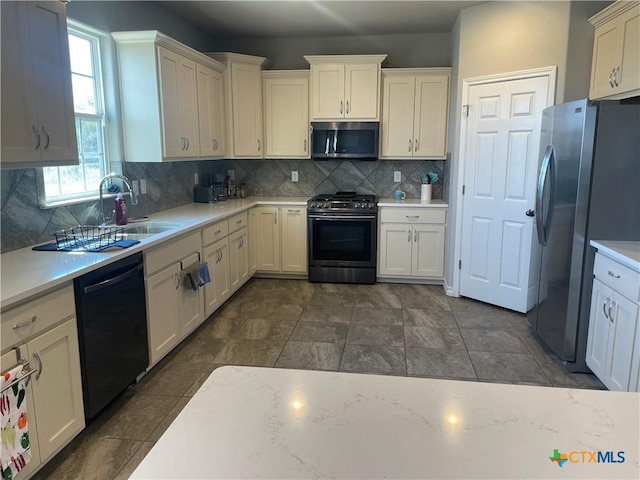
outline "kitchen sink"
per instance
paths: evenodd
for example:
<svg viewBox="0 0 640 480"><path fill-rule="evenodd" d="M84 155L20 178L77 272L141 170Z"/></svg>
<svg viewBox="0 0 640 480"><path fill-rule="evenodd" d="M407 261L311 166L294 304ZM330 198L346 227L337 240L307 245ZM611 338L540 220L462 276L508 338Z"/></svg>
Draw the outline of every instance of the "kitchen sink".
<svg viewBox="0 0 640 480"><path fill-rule="evenodd" d="M165 232L166 231L183 226L179 223L171 222L148 222L143 224L132 224L123 226L123 233L132 236L144 235L146 236Z"/></svg>

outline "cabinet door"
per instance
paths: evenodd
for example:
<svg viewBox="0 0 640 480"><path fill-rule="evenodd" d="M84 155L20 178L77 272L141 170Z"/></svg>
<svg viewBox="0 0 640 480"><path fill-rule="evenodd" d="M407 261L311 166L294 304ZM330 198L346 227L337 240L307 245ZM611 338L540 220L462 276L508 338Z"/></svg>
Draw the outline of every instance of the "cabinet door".
<svg viewBox="0 0 640 480"><path fill-rule="evenodd" d="M628 391L630 378L634 343L638 313L638 305L618 294L614 293L611 305L610 326L607 348L608 352L606 372L603 382L610 390L623 391Z"/></svg>
<svg viewBox="0 0 640 480"><path fill-rule="evenodd" d="M248 214L248 231L249 253L249 272L250 276L253 276L257 270L257 246L259 242L257 238L257 208L252 208Z"/></svg>
<svg viewBox="0 0 640 480"><path fill-rule="evenodd" d="M248 157L259 158L263 157L262 124L262 118L261 71L259 66L236 63L232 63L231 67L232 89L234 154L238 157Z"/></svg>
<svg viewBox="0 0 640 480"><path fill-rule="evenodd" d="M179 315L181 326L181 337L184 337L204 321L203 289L198 287L196 291L190 286L188 281L184 277L184 271L191 269L199 262L200 257L199 253L195 253L181 261L181 265L183 269L182 276L182 282L179 289Z"/></svg>
<svg viewBox="0 0 640 480"><path fill-rule="evenodd" d="M449 76L420 76L416 78L414 122L414 135L413 156L421 158L444 158L446 154L446 144L447 122L449 87Z"/></svg>
<svg viewBox="0 0 640 480"><path fill-rule="evenodd" d="M374 120L379 118L379 81L380 77L379 64L347 64L345 67L345 102L344 109L345 113L344 117L350 119L367 119Z"/></svg>
<svg viewBox="0 0 640 480"><path fill-rule="evenodd" d="M588 332L588 339L586 359L586 364L599 379L604 381L607 361L607 350L609 342L610 319L608 317L608 309L614 290L604 285L598 278L594 278Z"/></svg>
<svg viewBox="0 0 640 480"><path fill-rule="evenodd" d="M413 232L412 226L407 224L381 224L380 231L380 245L379 243L380 255L378 269L378 275L401 276L410 276L412 265L411 255Z"/></svg>
<svg viewBox="0 0 640 480"><path fill-rule="evenodd" d="M306 273L308 264L307 251L307 223L306 208L281 208L281 268L283 272L302 273Z"/></svg>
<svg viewBox="0 0 640 480"><path fill-rule="evenodd" d="M383 88L383 95L381 137L381 157L406 158L411 158L413 154L415 93L415 76L391 76L382 78Z"/></svg>
<svg viewBox="0 0 640 480"><path fill-rule="evenodd" d="M28 345L30 361L34 367L41 363L41 374L32 376L32 385L38 433L38 443L42 462L47 460L72 438L83 429L85 425L76 319L75 317L30 341Z"/></svg>
<svg viewBox="0 0 640 480"><path fill-rule="evenodd" d="M173 265L146 279L148 336L149 340L150 365L155 364L178 343L180 336L179 301L178 295L179 281L179 265Z"/></svg>
<svg viewBox="0 0 640 480"><path fill-rule="evenodd" d="M319 64L311 66L311 115L313 120L326 120L331 119L344 118L345 106L344 102L345 90L345 66L342 64Z"/></svg>
<svg viewBox="0 0 640 480"><path fill-rule="evenodd" d="M621 57L620 69L617 73L616 80L618 84L617 91L621 93L640 89L640 5L620 15L619 21L621 31L621 48L620 59Z"/></svg>
<svg viewBox="0 0 640 480"><path fill-rule="evenodd" d="M249 279L249 255L247 239L247 227L243 228L229 236L230 285L232 294Z"/></svg>
<svg viewBox="0 0 640 480"><path fill-rule="evenodd" d="M280 240L279 209L276 207L258 207L256 210L256 238L259 239L256 246L256 262L258 271L280 271L281 267L280 248Z"/></svg>
<svg viewBox="0 0 640 480"><path fill-rule="evenodd" d="M205 317L211 314L230 296L229 269L229 251L227 237L204 249L204 258L208 265L210 272L211 282L205 285Z"/></svg>
<svg viewBox="0 0 640 480"><path fill-rule="evenodd" d="M444 273L444 259L445 227L441 225L425 224L427 225L414 225L413 230L413 237L412 274L417 276L442 277Z"/></svg>
<svg viewBox="0 0 640 480"><path fill-rule="evenodd" d="M208 158L219 158L224 156L224 126L223 82L221 74L207 67L197 64L198 113L199 123L200 156Z"/></svg>
<svg viewBox="0 0 640 480"><path fill-rule="evenodd" d="M636 392L640 392L640 311L636 320L636 328L633 351L633 357L631 363L630 381L629 386L629 391Z"/></svg>
<svg viewBox="0 0 640 480"><path fill-rule="evenodd" d="M309 158L309 105L308 78L264 78L265 109L265 157L270 158Z"/></svg>

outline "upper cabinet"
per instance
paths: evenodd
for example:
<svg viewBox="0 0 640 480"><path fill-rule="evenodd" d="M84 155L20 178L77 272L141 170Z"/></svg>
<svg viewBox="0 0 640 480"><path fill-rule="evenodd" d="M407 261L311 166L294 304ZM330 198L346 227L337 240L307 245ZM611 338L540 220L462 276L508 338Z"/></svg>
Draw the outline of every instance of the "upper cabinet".
<svg viewBox="0 0 640 480"><path fill-rule="evenodd" d="M261 71L263 67L268 67L266 58L232 53L206 53L210 57L225 65L224 78L226 105L226 120L227 158L263 158L264 154L262 99L262 82Z"/></svg>
<svg viewBox="0 0 640 480"><path fill-rule="evenodd" d="M590 90L590 99L622 99L640 95L640 1L623 1L619 0L591 18L590 22L595 26L595 31Z"/></svg>
<svg viewBox="0 0 640 480"><path fill-rule="evenodd" d="M224 156L222 77L224 66L212 59L156 31L116 32L112 34L117 44L120 78L125 159L132 162L154 162L218 158Z"/></svg>
<svg viewBox="0 0 640 480"><path fill-rule="evenodd" d="M65 4L55 1L39 2L1 2L1 119L2 129L1 162L2 168L23 168L78 164L78 155L72 89Z"/></svg>
<svg viewBox="0 0 640 480"><path fill-rule="evenodd" d="M380 78L381 64L387 55L323 55L303 57L310 63L311 75L310 93L311 99L311 120L379 120Z"/></svg>
<svg viewBox="0 0 640 480"><path fill-rule="evenodd" d="M265 158L309 158L309 71L286 71L267 71L263 72L265 135Z"/></svg>
<svg viewBox="0 0 640 480"><path fill-rule="evenodd" d="M418 69L382 69L382 113L380 158L433 159L446 159L446 144L448 117L450 74L451 68L422 68Z"/></svg>

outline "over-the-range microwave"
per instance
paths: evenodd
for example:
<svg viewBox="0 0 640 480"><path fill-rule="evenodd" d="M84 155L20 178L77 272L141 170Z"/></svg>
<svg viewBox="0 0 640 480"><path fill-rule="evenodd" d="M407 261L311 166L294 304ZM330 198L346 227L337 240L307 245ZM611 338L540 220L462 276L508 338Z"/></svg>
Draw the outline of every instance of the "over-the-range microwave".
<svg viewBox="0 0 640 480"><path fill-rule="evenodd" d="M311 159L322 160L339 158L350 159L373 160L378 159L379 127L379 122L311 122Z"/></svg>

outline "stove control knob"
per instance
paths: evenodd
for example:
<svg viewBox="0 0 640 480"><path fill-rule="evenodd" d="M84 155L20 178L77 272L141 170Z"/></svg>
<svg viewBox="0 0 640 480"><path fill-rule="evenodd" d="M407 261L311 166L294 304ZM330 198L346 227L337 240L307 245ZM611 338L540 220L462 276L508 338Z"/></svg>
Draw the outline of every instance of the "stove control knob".
<svg viewBox="0 0 640 480"><path fill-rule="evenodd" d="M354 203L354 208L360 208L362 207L361 203L357 202Z"/></svg>
<svg viewBox="0 0 640 480"><path fill-rule="evenodd" d="M373 203L369 203L368 202L367 207L371 209L372 208L374 208L374 204Z"/></svg>

